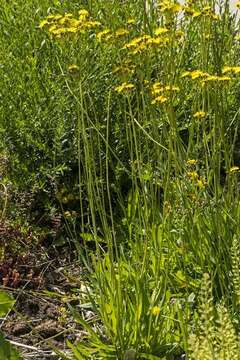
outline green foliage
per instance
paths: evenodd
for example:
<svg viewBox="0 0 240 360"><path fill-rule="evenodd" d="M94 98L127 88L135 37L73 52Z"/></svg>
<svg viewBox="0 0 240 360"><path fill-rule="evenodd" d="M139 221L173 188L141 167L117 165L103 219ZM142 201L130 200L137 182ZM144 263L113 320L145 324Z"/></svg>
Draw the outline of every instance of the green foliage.
<svg viewBox="0 0 240 360"><path fill-rule="evenodd" d="M20 360L22 359L16 350L9 342L5 340L1 332L0 333L0 358L6 360Z"/></svg>
<svg viewBox="0 0 240 360"><path fill-rule="evenodd" d="M15 302L6 292L0 291L0 317L4 316L7 312L11 309Z"/></svg>
<svg viewBox="0 0 240 360"><path fill-rule="evenodd" d="M239 324L239 235L240 216L239 177L240 167L239 144L240 139L239 126L239 20L229 12L229 1L188 1L182 9L176 1L167 2L154 6L151 1L65 1L36 0L28 1L0 2L0 137L3 155L0 159L0 168L4 192L2 217L24 217L33 222L49 223L62 213L65 230L58 244L72 241L89 272L89 299L98 317L94 328L72 309L75 318L90 334L78 344L69 344L77 359L94 358L144 359L169 358L188 350L188 323L194 327L192 320L202 277L205 272L210 274L212 281L213 302L224 300L225 307L234 314ZM227 318L227 312L221 307L218 318ZM215 12L216 5L220 7L218 16Z"/></svg>
<svg viewBox="0 0 240 360"><path fill-rule="evenodd" d="M20 360L22 359L15 348L8 341L4 339L2 332L0 332L0 359L9 360ZM10 311L15 301L9 296L6 292L0 291L0 317L3 317L9 311Z"/></svg>

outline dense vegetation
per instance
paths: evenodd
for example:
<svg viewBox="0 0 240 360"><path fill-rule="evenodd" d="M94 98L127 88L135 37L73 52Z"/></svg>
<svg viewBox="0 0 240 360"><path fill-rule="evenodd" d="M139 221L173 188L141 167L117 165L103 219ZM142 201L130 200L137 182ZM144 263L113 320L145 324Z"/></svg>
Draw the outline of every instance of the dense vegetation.
<svg viewBox="0 0 240 360"><path fill-rule="evenodd" d="M9 253L24 252L30 245L33 251L40 238L47 245L75 249L85 271L85 293L81 295L81 301L90 302L97 316L96 324L89 324L70 306L75 318L89 334L79 342L69 345L77 359L176 359L187 352L192 360L219 359L240 359L239 331L240 279L240 202L239 185L240 163L240 114L240 36L237 3L234 14L229 11L229 0L188 0L184 5L171 1L62 0L2 0L0 6L0 53L1 227L19 235L2 236L0 246L3 261Z"/></svg>

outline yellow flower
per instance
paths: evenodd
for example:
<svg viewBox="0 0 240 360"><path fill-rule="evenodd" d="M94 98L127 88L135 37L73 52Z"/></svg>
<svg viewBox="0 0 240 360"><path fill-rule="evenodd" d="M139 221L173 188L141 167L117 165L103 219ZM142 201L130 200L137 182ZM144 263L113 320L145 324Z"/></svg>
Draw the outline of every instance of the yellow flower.
<svg viewBox="0 0 240 360"><path fill-rule="evenodd" d="M186 161L187 165L194 166L197 164L197 160L193 159L189 159Z"/></svg>
<svg viewBox="0 0 240 360"><path fill-rule="evenodd" d="M155 306L151 309L151 313L155 316L159 315L161 310L159 306Z"/></svg>
<svg viewBox="0 0 240 360"><path fill-rule="evenodd" d="M182 78L187 77L191 77L193 80L201 78L206 78L204 77L211 76L209 74L200 70L193 70L195 71L190 72L192 71L185 71L181 76Z"/></svg>
<svg viewBox="0 0 240 360"><path fill-rule="evenodd" d="M240 73L240 66L236 66L232 67L228 66L224 66L222 70L223 74L229 73L238 74Z"/></svg>
<svg viewBox="0 0 240 360"><path fill-rule="evenodd" d="M65 18L69 18L73 17L73 14L71 13L65 13L64 16Z"/></svg>
<svg viewBox="0 0 240 360"><path fill-rule="evenodd" d="M206 184L206 182L202 179L198 179L196 182L196 186L200 189L201 189L205 188Z"/></svg>
<svg viewBox="0 0 240 360"><path fill-rule="evenodd" d="M86 9L82 9L78 11L79 17L84 18L85 18L89 17L89 13Z"/></svg>
<svg viewBox="0 0 240 360"><path fill-rule="evenodd" d="M47 19L51 21L52 20L56 17L53 15L49 15L48 14Z"/></svg>
<svg viewBox="0 0 240 360"><path fill-rule="evenodd" d="M39 28L43 28L44 26L49 25L49 23L47 19L45 19L41 21L39 25Z"/></svg>
<svg viewBox="0 0 240 360"><path fill-rule="evenodd" d="M82 23L81 27L84 29L91 29L97 27L101 25L101 23L97 21L88 21L83 23Z"/></svg>
<svg viewBox="0 0 240 360"><path fill-rule="evenodd" d="M239 0L236 4L236 6L239 10L240 8L240 2Z"/></svg>
<svg viewBox="0 0 240 360"><path fill-rule="evenodd" d="M180 88L176 86L172 85L167 85L165 86L160 83L161 82L157 82L153 84L152 89L152 95L158 95L163 92L165 91L168 92L179 92L180 90Z"/></svg>
<svg viewBox="0 0 240 360"><path fill-rule="evenodd" d="M199 177L196 171L192 171L194 172L187 172L187 177L188 177L192 180L198 180Z"/></svg>
<svg viewBox="0 0 240 360"><path fill-rule="evenodd" d="M171 2L172 1L163 1L159 3L159 6L160 12L169 12L176 13L182 10L183 8L180 4Z"/></svg>
<svg viewBox="0 0 240 360"><path fill-rule="evenodd" d="M70 27L66 29L66 32L73 33L75 33L79 30L75 27Z"/></svg>
<svg viewBox="0 0 240 360"><path fill-rule="evenodd" d="M169 30L169 29L161 27L158 28L154 31L155 35L158 35L156 36L164 34L170 31Z"/></svg>
<svg viewBox="0 0 240 360"><path fill-rule="evenodd" d="M200 111L196 112L193 116L194 118L201 119L207 116L207 113L203 111Z"/></svg>
<svg viewBox="0 0 240 360"><path fill-rule="evenodd" d="M125 36L125 35L129 34L129 30L122 28L120 28L116 30L115 35L117 37Z"/></svg>
<svg viewBox="0 0 240 360"><path fill-rule="evenodd" d="M74 72L79 70L79 68L76 64L72 64L68 66L68 70L71 72Z"/></svg>
<svg viewBox="0 0 240 360"><path fill-rule="evenodd" d="M127 21L127 24L130 25L137 23L135 22L137 21L133 18L129 18Z"/></svg>
<svg viewBox="0 0 240 360"><path fill-rule="evenodd" d="M130 83L124 82L122 84L116 87L115 86L115 91L119 93L128 92L134 89L134 85Z"/></svg>
<svg viewBox="0 0 240 360"><path fill-rule="evenodd" d="M151 102L152 105L153 103L153 105L158 103L162 104L166 102L168 99L168 98L162 95L161 95L157 97Z"/></svg>
<svg viewBox="0 0 240 360"><path fill-rule="evenodd" d="M240 172L240 167L238 166L234 166L232 167L231 167L229 172L232 174L233 173L235 173Z"/></svg>
<svg viewBox="0 0 240 360"><path fill-rule="evenodd" d="M104 41L109 41L107 40L111 39L112 36L111 31L110 29L106 29L98 33L97 34L96 36L98 41L101 41L99 42L106 40Z"/></svg>

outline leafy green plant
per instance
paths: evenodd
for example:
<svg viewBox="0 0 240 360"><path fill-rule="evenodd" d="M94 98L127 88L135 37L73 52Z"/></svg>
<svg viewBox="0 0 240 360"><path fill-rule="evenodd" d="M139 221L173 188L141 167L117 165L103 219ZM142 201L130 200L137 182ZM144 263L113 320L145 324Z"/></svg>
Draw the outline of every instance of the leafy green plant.
<svg viewBox="0 0 240 360"><path fill-rule="evenodd" d="M19 360L23 359L21 357L15 348L6 340L5 339L1 331L0 334L0 358L5 360ZM15 302L6 292L0 291L0 317L3 317L9 311L10 311Z"/></svg>

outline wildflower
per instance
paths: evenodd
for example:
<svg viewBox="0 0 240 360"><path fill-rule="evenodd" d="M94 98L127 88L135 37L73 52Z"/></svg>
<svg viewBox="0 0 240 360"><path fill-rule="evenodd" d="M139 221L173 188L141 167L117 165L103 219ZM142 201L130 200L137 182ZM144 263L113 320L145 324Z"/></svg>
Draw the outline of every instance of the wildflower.
<svg viewBox="0 0 240 360"><path fill-rule="evenodd" d="M186 161L187 165L194 166L197 164L197 160L193 159L189 159Z"/></svg>
<svg viewBox="0 0 240 360"><path fill-rule="evenodd" d="M179 92L180 90L180 88L176 86L172 85L168 85L164 86L159 82L157 82L153 84L152 89L152 95L158 95L165 91L166 92Z"/></svg>
<svg viewBox="0 0 240 360"><path fill-rule="evenodd" d="M130 83L124 82L122 84L116 87L115 86L115 91L119 93L128 92L134 89L134 85Z"/></svg>
<svg viewBox="0 0 240 360"><path fill-rule="evenodd" d="M75 72L79 70L79 68L76 64L72 64L68 66L68 70L71 72Z"/></svg>
<svg viewBox="0 0 240 360"><path fill-rule="evenodd" d="M65 211L64 213L65 217L71 217L71 212L69 211Z"/></svg>
<svg viewBox="0 0 240 360"><path fill-rule="evenodd" d="M92 29L96 27L98 27L102 24L100 22L96 21L89 21L82 23L81 28L84 29Z"/></svg>
<svg viewBox="0 0 240 360"><path fill-rule="evenodd" d="M61 19L62 17L62 15L58 14L57 15L56 14L52 20L54 21L57 21Z"/></svg>
<svg viewBox="0 0 240 360"><path fill-rule="evenodd" d="M222 70L223 75L224 74L228 73L239 74L240 72L240 66L236 66L232 67L228 66L224 66Z"/></svg>
<svg viewBox="0 0 240 360"><path fill-rule="evenodd" d="M161 310L159 306L155 306L151 309L151 313L155 316L159 315L160 314L160 310Z"/></svg>
<svg viewBox="0 0 240 360"><path fill-rule="evenodd" d="M185 5L184 10L186 14L187 15L192 16L194 18L201 16L201 12L194 9L188 6L186 6Z"/></svg>
<svg viewBox="0 0 240 360"><path fill-rule="evenodd" d="M181 76L182 78L187 77L191 77L193 80L201 78L206 78L204 77L211 76L209 74L200 70L193 70L195 71L190 72L192 71L185 71Z"/></svg>
<svg viewBox="0 0 240 360"><path fill-rule="evenodd" d="M198 180L199 178L199 177L196 171L191 171L193 172L187 172L187 177L191 179L192 180Z"/></svg>
<svg viewBox="0 0 240 360"><path fill-rule="evenodd" d="M65 33L66 33L66 29L64 28L58 28L55 26L53 27L50 29L49 28L49 32L56 36L59 36Z"/></svg>
<svg viewBox="0 0 240 360"><path fill-rule="evenodd" d="M227 76L224 76L210 75L209 74L200 82L204 85L208 82L214 81L218 82L227 81L231 80L231 78Z"/></svg>
<svg viewBox="0 0 240 360"><path fill-rule="evenodd" d="M235 166L231 167L229 172L231 173L231 174L240 172L240 167L238 166Z"/></svg>
<svg viewBox="0 0 240 360"><path fill-rule="evenodd" d="M206 117L207 113L203 111L200 111L196 112L193 116L194 118L201 119L205 117Z"/></svg>
<svg viewBox="0 0 240 360"><path fill-rule="evenodd" d="M240 8L240 2L239 0L236 4L236 6L239 10Z"/></svg>
<svg viewBox="0 0 240 360"><path fill-rule="evenodd" d="M127 21L127 24L130 25L137 23L135 22L137 21L133 18L129 18Z"/></svg>
<svg viewBox="0 0 240 360"><path fill-rule="evenodd" d="M76 33L78 30L78 28L74 27L70 27L66 29L66 32L72 33Z"/></svg>
<svg viewBox="0 0 240 360"><path fill-rule="evenodd" d="M205 188L206 182L202 179L198 179L196 182L196 186L200 189L201 189Z"/></svg>
<svg viewBox="0 0 240 360"><path fill-rule="evenodd" d="M46 19L51 21L52 20L53 20L55 16L51 14L52 15L48 15Z"/></svg>
<svg viewBox="0 0 240 360"><path fill-rule="evenodd" d="M122 28L120 28L116 30L115 35L117 37L125 36L125 35L129 34L129 30Z"/></svg>
<svg viewBox="0 0 240 360"><path fill-rule="evenodd" d="M169 12L176 13L182 10L184 8L178 3L173 3L170 1L163 1L159 3L159 6L160 12Z"/></svg>
<svg viewBox="0 0 240 360"><path fill-rule="evenodd" d="M49 23L47 19L45 19L41 21L39 25L39 28L43 28L44 26L49 25Z"/></svg>
<svg viewBox="0 0 240 360"><path fill-rule="evenodd" d="M170 31L169 30L169 29L161 27L158 28L154 31L155 35L158 35L156 36L164 34Z"/></svg>
<svg viewBox="0 0 240 360"><path fill-rule="evenodd" d="M161 95L157 97L151 102L152 105L153 103L153 105L158 103L162 104L166 102L168 99L168 98L162 95Z"/></svg>
<svg viewBox="0 0 240 360"><path fill-rule="evenodd" d="M82 19L87 19L85 18L89 17L89 13L86 9L82 9L78 11L79 17Z"/></svg>
<svg viewBox="0 0 240 360"><path fill-rule="evenodd" d="M65 13L64 16L65 18L69 18L73 17L73 14L71 13Z"/></svg>
<svg viewBox="0 0 240 360"><path fill-rule="evenodd" d="M98 33L97 34L96 36L98 41L101 41L99 42L106 40L104 41L108 41L112 36L111 31L110 29L106 29Z"/></svg>

